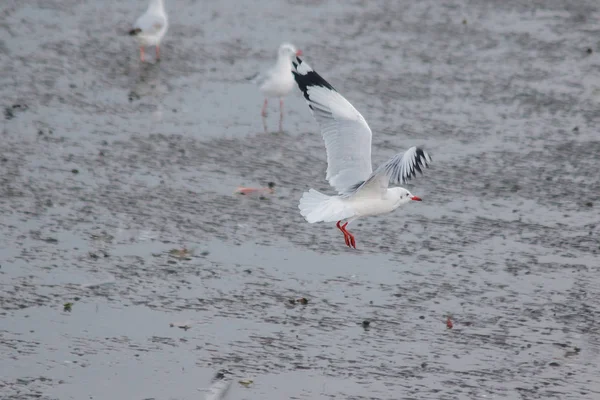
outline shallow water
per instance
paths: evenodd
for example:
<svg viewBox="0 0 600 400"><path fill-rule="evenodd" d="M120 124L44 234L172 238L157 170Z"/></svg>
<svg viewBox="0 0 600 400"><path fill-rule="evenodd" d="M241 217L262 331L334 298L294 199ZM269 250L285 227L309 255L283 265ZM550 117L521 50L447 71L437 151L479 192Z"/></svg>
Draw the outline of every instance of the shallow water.
<svg viewBox="0 0 600 400"><path fill-rule="evenodd" d="M598 47L600 8L595 1L447 1L309 1L167 1L171 24L159 64L140 64L136 47L125 31L146 5L143 1L6 1L0 9L0 90L3 112L0 148L0 372L1 399L199 399L217 370L227 367L235 380L227 399L597 399L600 395L599 177L597 170L600 77ZM277 133L277 102L271 102L266 135L259 114L263 98L246 78L272 61L281 40L290 40L305 52L306 60L360 110L374 131L373 156L375 165L410 145L426 145L435 163L408 187L425 200L390 214L353 223L358 250L349 250L333 224L307 225L297 211L297 201L308 187L331 192L324 179L325 153L318 129L298 91L287 98L283 133ZM276 194L264 198L232 194L239 185L260 186L276 182ZM248 378L255 382L247 389L236 381ZM289 301L306 296L306 306ZM455 328L445 328L450 315Z"/></svg>

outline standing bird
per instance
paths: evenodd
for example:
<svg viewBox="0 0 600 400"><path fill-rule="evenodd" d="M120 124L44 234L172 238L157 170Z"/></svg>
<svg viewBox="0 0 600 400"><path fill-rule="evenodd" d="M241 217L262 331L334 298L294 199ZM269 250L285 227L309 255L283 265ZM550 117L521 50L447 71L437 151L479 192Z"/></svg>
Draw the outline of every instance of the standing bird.
<svg viewBox="0 0 600 400"><path fill-rule="evenodd" d="M156 61L160 60L160 42L167 32L168 26L168 20L164 5L164 0L150 0L148 8L145 13L140 16L129 33L131 36L135 36L140 46L140 61L145 62L144 51L144 46L156 46Z"/></svg>
<svg viewBox="0 0 600 400"><path fill-rule="evenodd" d="M275 65L269 69L266 73L257 75L255 81L258 85L260 90L265 97L261 113L262 117L266 119L267 113L268 98L273 97L278 97L280 104L280 130L282 130L283 112L283 98L291 92L294 86L294 79L292 73L292 61L294 57L302 55L302 51L297 49L292 44L284 43L279 46L277 61Z"/></svg>
<svg viewBox="0 0 600 400"><path fill-rule="evenodd" d="M371 146L372 132L362 115L326 81L305 62L298 58L293 63L293 74L299 88L303 93L314 117L320 126L326 148L328 165L326 177L331 186L339 192L338 196L329 196L312 189L304 193L299 204L300 213L309 223L338 221L336 226L342 231L347 246L356 248L355 236L346 230L347 225L360 217L384 214L412 201L422 201L419 197L413 195L406 189L399 187L388 188L389 184L403 184L416 175L416 171L422 172L421 167L427 167L431 161L431 157L420 147L411 147L403 154L398 154L380 166L373 172L371 162ZM342 225L343 220L347 221Z"/></svg>

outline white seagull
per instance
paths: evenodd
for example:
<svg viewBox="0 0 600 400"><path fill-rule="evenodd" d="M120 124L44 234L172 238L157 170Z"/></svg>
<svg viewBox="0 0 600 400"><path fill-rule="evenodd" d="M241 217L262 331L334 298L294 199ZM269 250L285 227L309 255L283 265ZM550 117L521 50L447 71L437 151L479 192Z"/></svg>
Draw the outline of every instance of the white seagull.
<svg viewBox="0 0 600 400"><path fill-rule="evenodd" d="M280 128L283 117L283 98L291 92L294 86L294 79L292 73L292 61L295 56L301 56L303 51L297 50L294 45L287 43L282 43L279 48L277 61L275 65L269 69L266 73L258 75L254 80L265 97L261 113L264 119L267 115L268 98L278 97L280 104Z"/></svg>
<svg viewBox="0 0 600 400"><path fill-rule="evenodd" d="M135 36L140 46L140 58L143 63L144 59L144 46L156 46L156 59L160 61L160 42L167 32L168 26L168 20L164 5L164 0L150 0L148 8L145 13L138 18L129 34Z"/></svg>
<svg viewBox="0 0 600 400"><path fill-rule="evenodd" d="M422 172L421 168L429 165L431 158L421 147L411 147L403 154L399 153L373 171L371 161L371 146L372 132L362 115L326 81L305 62L298 58L293 63L293 75L309 106L314 117L320 126L326 148L328 165L326 177L331 186L339 192L338 196L329 196L312 189L304 193L299 203L301 214L309 223L338 221L336 226L342 231L347 246L356 248L355 237L345 229L348 224L360 217L384 214L412 201L422 201L419 197L413 195L406 189L399 187L388 188L389 184L403 184L416 175L416 171ZM341 226L343 220L347 221Z"/></svg>
<svg viewBox="0 0 600 400"><path fill-rule="evenodd" d="M220 370L212 380L210 389L205 398L205 400L223 400L233 381L226 376L231 373L226 370Z"/></svg>

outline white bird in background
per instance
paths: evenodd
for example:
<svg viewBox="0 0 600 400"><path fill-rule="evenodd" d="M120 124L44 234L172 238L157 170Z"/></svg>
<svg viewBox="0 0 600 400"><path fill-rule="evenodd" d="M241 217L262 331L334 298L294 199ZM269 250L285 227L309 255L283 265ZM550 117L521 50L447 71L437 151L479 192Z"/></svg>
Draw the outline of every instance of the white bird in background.
<svg viewBox="0 0 600 400"><path fill-rule="evenodd" d="M292 61L295 56L302 56L302 51L297 49L292 44L284 43L279 46L277 61L275 65L263 74L259 74L254 80L258 85L260 90L265 97L261 113L262 117L266 119L267 113L268 98L278 97L280 104L280 130L282 130L283 111L284 97L288 95L292 90L294 86L294 79L292 73Z"/></svg>
<svg viewBox="0 0 600 400"><path fill-rule="evenodd" d="M356 248L355 236L346 230L348 224L360 217L384 214L412 201L422 201L419 197L413 195L406 189L399 187L388 188L389 184L403 184L416 175L416 171L422 172L421 167L427 167L431 161L431 157L420 147L411 147L403 154L397 154L388 161L381 165L373 172L371 162L371 130L362 115L326 81L305 62L298 58L293 64L293 75L309 106L314 117L320 126L326 148L328 165L326 177L332 187L338 191L338 196L329 196L312 189L304 193L299 204L300 213L309 223L338 221L336 226L342 231L347 246ZM347 221L342 225L343 220Z"/></svg>
<svg viewBox="0 0 600 400"><path fill-rule="evenodd" d="M137 20L129 34L135 36L140 46L140 59L143 63L145 59L144 54L144 46L156 46L156 61L160 60L160 43L167 31L168 27L168 19L165 10L163 0L150 0L148 8L145 13L140 16Z"/></svg>
<svg viewBox="0 0 600 400"><path fill-rule="evenodd" d="M223 369L216 374L211 383L211 386L204 400L222 400L227 393L233 381L227 376L231 373L228 371Z"/></svg>

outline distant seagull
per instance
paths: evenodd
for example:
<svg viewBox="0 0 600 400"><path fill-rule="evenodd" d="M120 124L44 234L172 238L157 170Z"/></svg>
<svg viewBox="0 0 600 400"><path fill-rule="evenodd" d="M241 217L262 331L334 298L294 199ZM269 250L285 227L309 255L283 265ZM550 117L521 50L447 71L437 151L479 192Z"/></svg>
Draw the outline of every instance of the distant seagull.
<svg viewBox="0 0 600 400"><path fill-rule="evenodd" d="M292 73L292 61L295 56L302 56L302 51L296 49L294 45L287 43L282 43L279 48L276 64L263 74L257 74L254 80L265 97L261 113L262 117L266 119L267 113L268 98L278 97L280 104L280 131L282 127L284 97L288 95L292 90L294 86L294 79Z"/></svg>
<svg viewBox="0 0 600 400"><path fill-rule="evenodd" d="M228 371L222 368L216 375L212 380L210 389L205 398L205 400L221 400L224 398L232 383L231 379L228 375L232 374Z"/></svg>
<svg viewBox="0 0 600 400"><path fill-rule="evenodd" d="M328 165L326 177L332 187L338 191L339 195L329 196L312 189L304 193L299 204L300 213L309 223L338 221L336 226L342 231L347 246L356 248L355 236L346 230L347 225L360 217L384 214L412 201L422 201L419 197L413 195L407 190L400 187L388 188L389 184L403 184L416 175L416 171L422 172L421 167L427 167L432 158L420 147L411 147L403 154L397 154L373 172L371 162L371 130L362 115L326 81L305 62L298 58L293 64L294 68L293 75L309 106L314 117L320 126L326 148ZM343 220L347 221L341 226Z"/></svg>
<svg viewBox="0 0 600 400"><path fill-rule="evenodd" d="M140 60L145 62L144 51L144 46L156 46L156 59L160 61L160 43L167 31L168 27L168 19L165 10L163 0L150 0L148 8L145 13L140 16L137 20L129 34L135 36L140 46Z"/></svg>

